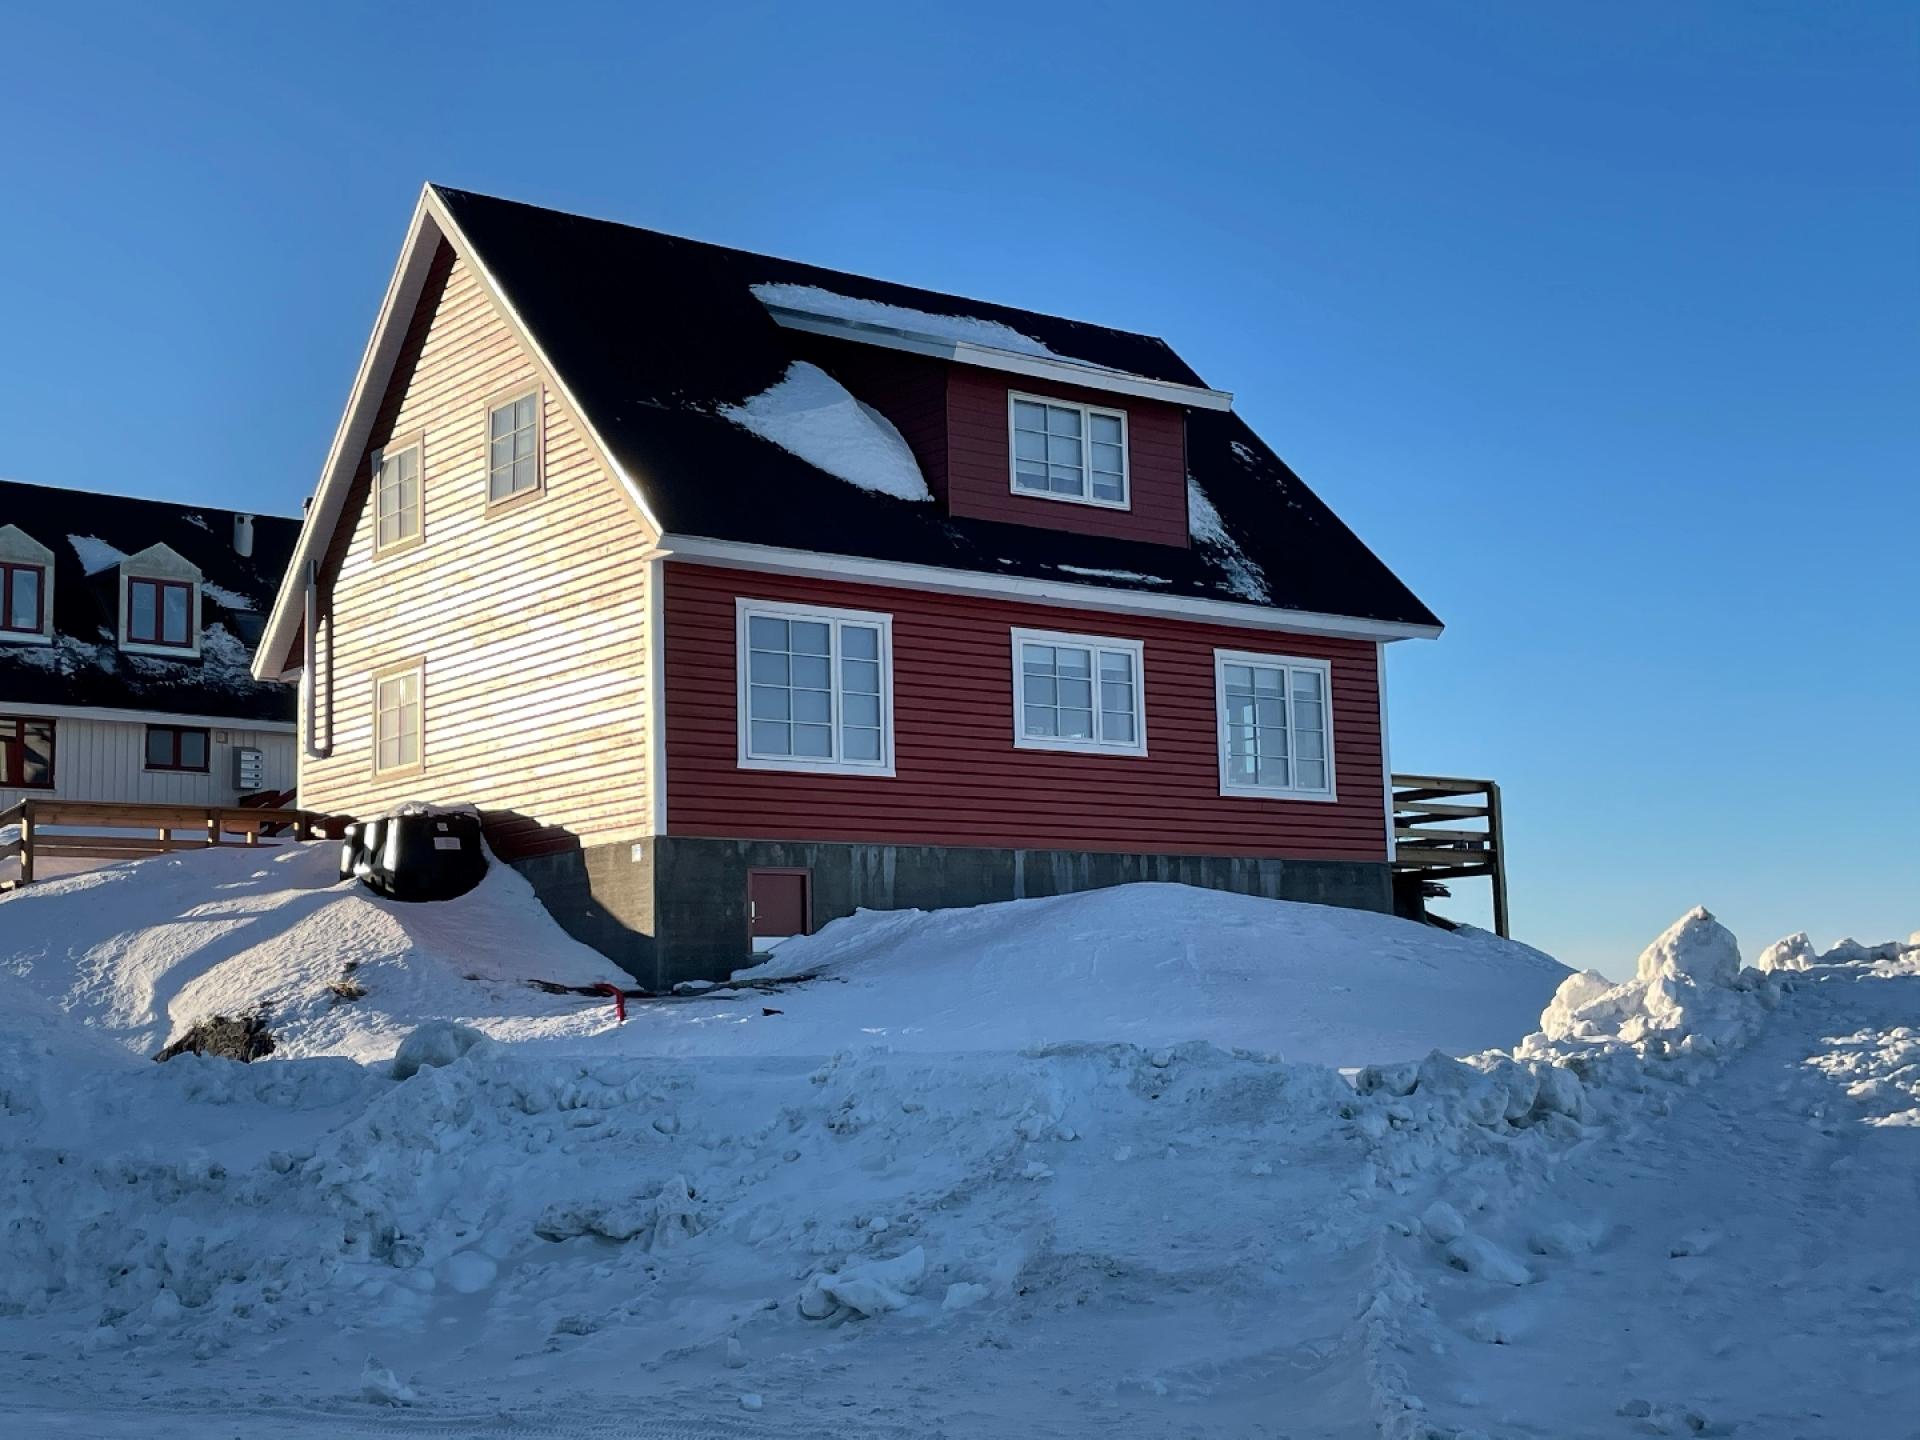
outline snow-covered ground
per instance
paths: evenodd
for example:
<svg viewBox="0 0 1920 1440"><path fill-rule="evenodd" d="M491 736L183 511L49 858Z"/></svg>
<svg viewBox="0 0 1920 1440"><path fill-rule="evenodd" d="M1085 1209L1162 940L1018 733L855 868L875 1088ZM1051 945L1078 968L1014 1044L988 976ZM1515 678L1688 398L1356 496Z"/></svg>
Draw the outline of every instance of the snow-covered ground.
<svg viewBox="0 0 1920 1440"><path fill-rule="evenodd" d="M604 1002L534 990L525 977L588 985L614 972L556 930L509 871L449 905L402 907L333 883L327 846L263 856L221 851L109 868L0 899L0 1432L40 1436L1010 1436L1853 1436L1909 1433L1919 1409L1920 947L1773 947L1753 970L1704 911L1682 918L1621 987L1502 942L1354 914L1155 886L933 915L859 916L782 950L762 973L813 978L639 1005L621 1028ZM198 1017L266 1010L280 1048L260 1062L144 1058Z"/></svg>

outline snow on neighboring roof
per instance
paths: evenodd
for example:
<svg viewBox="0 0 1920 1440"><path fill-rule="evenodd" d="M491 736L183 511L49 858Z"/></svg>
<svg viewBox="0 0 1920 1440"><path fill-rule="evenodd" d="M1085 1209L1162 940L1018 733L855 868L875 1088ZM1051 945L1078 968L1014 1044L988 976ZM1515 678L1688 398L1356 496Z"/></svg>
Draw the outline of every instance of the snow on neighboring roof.
<svg viewBox="0 0 1920 1440"><path fill-rule="evenodd" d="M1061 572L1091 578L1124 580L1147 585L1167 585L1172 582L1162 578L1126 570L1079 566L1065 563L1056 566Z"/></svg>
<svg viewBox="0 0 1920 1440"><path fill-rule="evenodd" d="M1247 600L1265 604L1270 598L1270 592L1263 571L1248 558L1226 529L1218 512L1195 478L1189 474L1187 478L1189 530L1190 537L1200 544L1216 551L1230 588Z"/></svg>
<svg viewBox="0 0 1920 1440"><path fill-rule="evenodd" d="M855 397L817 365L795 360L778 383L741 404L723 407L720 413L730 421L770 441L824 471L857 487L911 501L928 502L933 498L910 448L890 420Z"/></svg>
<svg viewBox="0 0 1920 1440"><path fill-rule="evenodd" d="M786 283L765 283L751 286L752 293L766 306L969 344L1045 358L1085 363L1059 354L1041 342L1002 323L970 316L942 315L903 306L841 295L819 287Z"/></svg>
<svg viewBox="0 0 1920 1440"><path fill-rule="evenodd" d="M68 535L68 540L79 559L86 574L94 575L121 563L127 558L126 553L94 536Z"/></svg>

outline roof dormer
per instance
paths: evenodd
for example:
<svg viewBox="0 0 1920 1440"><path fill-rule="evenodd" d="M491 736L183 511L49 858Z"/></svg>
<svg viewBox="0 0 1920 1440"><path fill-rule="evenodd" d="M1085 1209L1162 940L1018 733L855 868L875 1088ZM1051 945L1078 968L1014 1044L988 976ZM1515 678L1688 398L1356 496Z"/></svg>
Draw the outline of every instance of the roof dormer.
<svg viewBox="0 0 1920 1440"><path fill-rule="evenodd" d="M13 524L0 525L0 644L50 644L52 640L52 609L54 566L54 553Z"/></svg>
<svg viewBox="0 0 1920 1440"><path fill-rule="evenodd" d="M119 562L119 645L126 652L180 658L196 658L200 652L200 631L202 572L170 547L157 543Z"/></svg>

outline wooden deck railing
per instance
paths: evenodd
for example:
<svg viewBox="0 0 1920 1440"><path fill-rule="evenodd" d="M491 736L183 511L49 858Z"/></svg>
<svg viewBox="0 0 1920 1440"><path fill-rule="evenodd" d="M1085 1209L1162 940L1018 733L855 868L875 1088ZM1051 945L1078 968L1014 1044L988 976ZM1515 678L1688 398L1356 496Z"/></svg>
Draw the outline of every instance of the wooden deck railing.
<svg viewBox="0 0 1920 1440"><path fill-rule="evenodd" d="M331 818L294 808L218 807L28 799L0 812L0 833L17 826L15 839L0 841L0 862L19 860L18 884L33 882L37 861L59 859L121 860L219 846L252 846L307 839L332 829Z"/></svg>
<svg viewBox="0 0 1920 1440"><path fill-rule="evenodd" d="M1395 871L1440 881L1486 876L1492 881L1494 931L1504 938L1509 935L1508 895L1504 859L1500 788L1496 782L1466 778L1393 774Z"/></svg>

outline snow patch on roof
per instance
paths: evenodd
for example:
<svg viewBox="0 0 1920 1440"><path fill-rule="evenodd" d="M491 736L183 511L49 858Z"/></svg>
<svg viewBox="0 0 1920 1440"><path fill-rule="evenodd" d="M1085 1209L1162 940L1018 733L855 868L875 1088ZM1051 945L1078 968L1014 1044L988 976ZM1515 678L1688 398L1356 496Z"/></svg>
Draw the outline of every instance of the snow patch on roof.
<svg viewBox="0 0 1920 1440"><path fill-rule="evenodd" d="M68 535L68 540L80 560L86 574L94 575L121 563L127 558L126 553L94 536Z"/></svg>
<svg viewBox="0 0 1920 1440"><path fill-rule="evenodd" d="M942 315L902 306L845 296L818 287L783 283L763 283L751 287L753 295L767 306L942 339L1052 359L1073 360L1054 351L1041 342L1002 323L970 316Z"/></svg>
<svg viewBox="0 0 1920 1440"><path fill-rule="evenodd" d="M1187 479L1189 531L1192 540L1214 552L1226 575L1229 588L1244 599L1258 603L1269 603L1271 597L1264 572L1248 558L1226 529L1218 512L1197 481L1190 474Z"/></svg>
<svg viewBox="0 0 1920 1440"><path fill-rule="evenodd" d="M1090 578L1119 580L1148 585L1170 585L1170 580L1127 570L1079 566L1062 563L1056 567L1060 572Z"/></svg>
<svg viewBox="0 0 1920 1440"><path fill-rule="evenodd" d="M203 581L200 588L205 597L230 610L244 612L252 612L255 608L255 602L251 598L216 584Z"/></svg>
<svg viewBox="0 0 1920 1440"><path fill-rule="evenodd" d="M211 533L211 527L203 515L196 513L187 513L182 516L185 522Z"/></svg>
<svg viewBox="0 0 1920 1440"><path fill-rule="evenodd" d="M822 470L860 488L911 501L927 502L933 499L909 446L892 423L877 411L857 399L827 373L809 362L793 361L781 381L740 405L722 407L721 414L732 422L776 444Z"/></svg>

